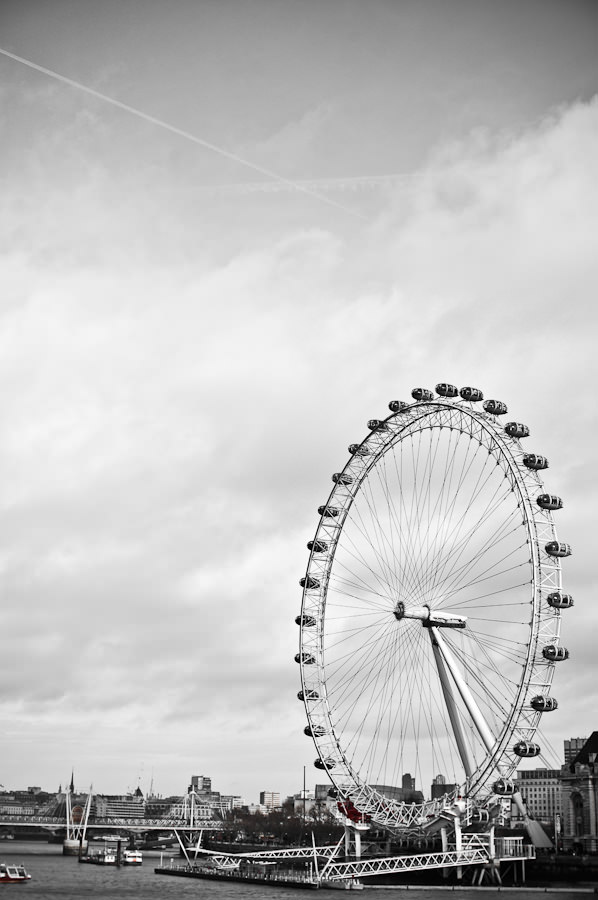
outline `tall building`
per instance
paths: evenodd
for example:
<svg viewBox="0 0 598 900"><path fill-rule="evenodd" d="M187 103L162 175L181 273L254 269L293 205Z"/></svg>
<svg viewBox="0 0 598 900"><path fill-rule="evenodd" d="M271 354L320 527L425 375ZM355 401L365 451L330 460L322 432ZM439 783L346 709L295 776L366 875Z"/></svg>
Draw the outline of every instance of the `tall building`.
<svg viewBox="0 0 598 900"><path fill-rule="evenodd" d="M409 773L405 773L402 777L402 789L408 791L415 791L415 778Z"/></svg>
<svg viewBox="0 0 598 900"><path fill-rule="evenodd" d="M145 814L145 801L141 791L138 787L134 794L120 795L95 795L92 802L92 810L99 817L130 818L144 818Z"/></svg>
<svg viewBox="0 0 598 900"><path fill-rule="evenodd" d="M208 793L212 791L211 781L211 777L193 775L191 778L191 783L188 789L188 792L194 791L198 793Z"/></svg>
<svg viewBox="0 0 598 900"><path fill-rule="evenodd" d="M454 791L457 785L453 783L446 783L446 777L442 774L438 774L433 778L430 795L432 800L438 799L448 793Z"/></svg>
<svg viewBox="0 0 598 900"><path fill-rule="evenodd" d="M555 821L555 817L561 813L560 777L561 771L543 768L537 768L532 770L522 770L518 772L515 782L527 806L528 812L536 819L543 823L553 825Z"/></svg>
<svg viewBox="0 0 598 900"><path fill-rule="evenodd" d="M245 805L243 798L239 795L221 795L221 803L224 808L231 810L239 809Z"/></svg>
<svg viewBox="0 0 598 900"><path fill-rule="evenodd" d="M587 740L586 736L583 738L577 737L564 740L564 761L566 765L571 763L575 756L581 751Z"/></svg>
<svg viewBox="0 0 598 900"><path fill-rule="evenodd" d="M260 804L270 811L281 808L280 793L268 791L261 791L259 800Z"/></svg>

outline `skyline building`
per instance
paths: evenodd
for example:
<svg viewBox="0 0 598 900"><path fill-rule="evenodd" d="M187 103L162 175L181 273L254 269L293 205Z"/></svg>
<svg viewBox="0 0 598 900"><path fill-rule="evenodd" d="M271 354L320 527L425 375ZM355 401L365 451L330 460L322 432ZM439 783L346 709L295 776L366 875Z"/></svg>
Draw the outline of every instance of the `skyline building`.
<svg viewBox="0 0 598 900"><path fill-rule="evenodd" d="M279 792L265 791L261 791L259 797L259 803L269 811L281 808L280 794Z"/></svg>
<svg viewBox="0 0 598 900"><path fill-rule="evenodd" d="M587 737L577 737L564 740L564 761L566 765L572 761L582 749L588 739Z"/></svg>
<svg viewBox="0 0 598 900"><path fill-rule="evenodd" d="M537 768L532 770L521 770L514 781L523 798L528 810L536 819L545 824L553 826L556 816L561 814L560 769Z"/></svg>

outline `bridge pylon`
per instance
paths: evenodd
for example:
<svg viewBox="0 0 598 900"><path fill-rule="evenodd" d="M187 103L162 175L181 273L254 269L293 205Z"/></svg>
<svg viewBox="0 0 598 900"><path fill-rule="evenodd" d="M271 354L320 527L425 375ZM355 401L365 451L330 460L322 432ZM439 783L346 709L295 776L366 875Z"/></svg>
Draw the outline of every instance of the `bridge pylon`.
<svg viewBox="0 0 598 900"><path fill-rule="evenodd" d="M66 834L63 844L63 855L77 855L81 852L86 852L88 848L88 842L86 836L87 827L93 794L91 785L83 808L78 803L73 806L72 797L72 790L70 786L66 790L65 806L66 822Z"/></svg>

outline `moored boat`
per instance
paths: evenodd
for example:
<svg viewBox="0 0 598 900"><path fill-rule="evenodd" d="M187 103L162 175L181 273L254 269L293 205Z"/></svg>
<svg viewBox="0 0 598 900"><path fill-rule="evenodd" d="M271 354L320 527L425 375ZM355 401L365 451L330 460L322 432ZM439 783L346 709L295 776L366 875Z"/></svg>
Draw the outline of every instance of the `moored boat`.
<svg viewBox="0 0 598 900"><path fill-rule="evenodd" d="M84 863L88 863L98 865L117 865L117 856L115 851L110 848L105 848L98 853L79 857L79 862Z"/></svg>
<svg viewBox="0 0 598 900"><path fill-rule="evenodd" d="M30 880L31 876L22 865L8 865L4 863L0 863L0 885L11 883L21 883Z"/></svg>
<svg viewBox="0 0 598 900"><path fill-rule="evenodd" d="M135 849L126 849L123 853L123 857L122 861L124 865L141 865L143 861L142 851Z"/></svg>

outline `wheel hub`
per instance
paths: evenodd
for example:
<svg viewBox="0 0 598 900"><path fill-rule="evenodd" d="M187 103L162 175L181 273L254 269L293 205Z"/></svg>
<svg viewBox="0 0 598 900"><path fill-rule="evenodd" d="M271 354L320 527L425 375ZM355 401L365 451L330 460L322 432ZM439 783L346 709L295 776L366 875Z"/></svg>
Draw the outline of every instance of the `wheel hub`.
<svg viewBox="0 0 598 900"><path fill-rule="evenodd" d="M467 617L445 612L444 610L433 610L430 606L426 604L420 607L413 607L407 608L402 600L398 600L393 612L393 614L398 621L404 618L421 620L423 627L466 628Z"/></svg>

